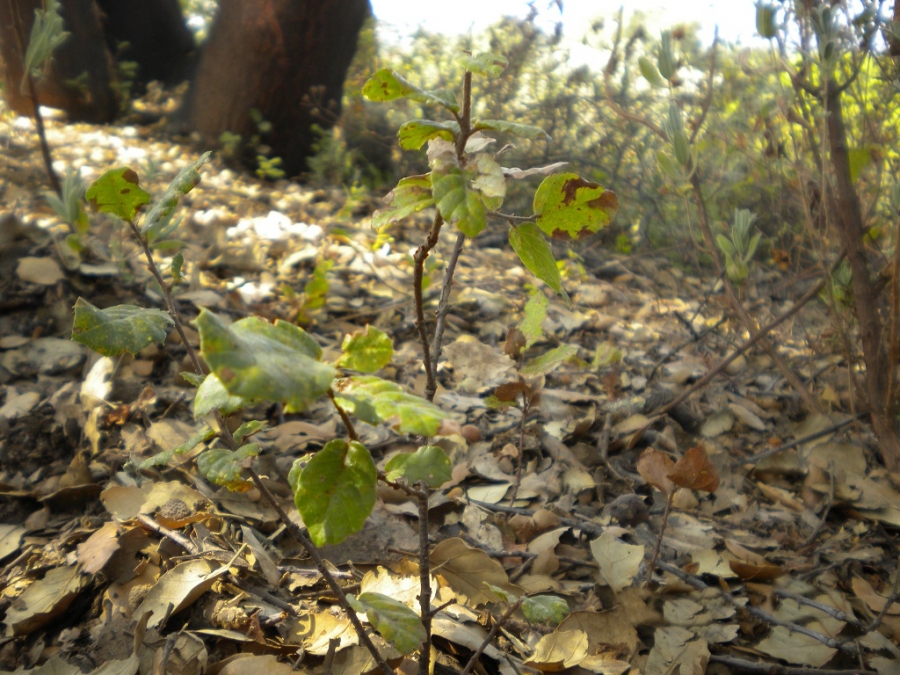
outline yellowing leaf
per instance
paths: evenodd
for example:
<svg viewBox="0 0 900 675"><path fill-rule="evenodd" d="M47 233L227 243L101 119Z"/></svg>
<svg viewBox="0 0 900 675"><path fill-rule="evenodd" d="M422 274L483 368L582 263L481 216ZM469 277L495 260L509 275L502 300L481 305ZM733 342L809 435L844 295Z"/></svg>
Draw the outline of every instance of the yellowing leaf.
<svg viewBox="0 0 900 675"><path fill-rule="evenodd" d="M631 585L639 570L644 556L644 547L639 545L631 545L621 542L610 531L605 531L598 539L591 542L590 547L595 559L599 563L601 580L617 592Z"/></svg>
<svg viewBox="0 0 900 675"><path fill-rule="evenodd" d="M569 240L582 238L596 232L609 225L618 208L618 201L615 193L605 189L598 184L586 180L573 173L562 173L549 176L542 182L534 196L534 213L538 216L537 223L541 230L553 238Z"/></svg>

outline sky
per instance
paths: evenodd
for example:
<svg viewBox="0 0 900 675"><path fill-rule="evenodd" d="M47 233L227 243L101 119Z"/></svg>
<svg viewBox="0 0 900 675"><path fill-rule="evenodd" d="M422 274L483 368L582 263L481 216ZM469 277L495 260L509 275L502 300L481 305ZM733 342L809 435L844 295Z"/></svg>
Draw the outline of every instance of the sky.
<svg viewBox="0 0 900 675"><path fill-rule="evenodd" d="M702 28L700 36L706 43L711 42L715 26L718 25L720 37L728 41L752 44L755 31L755 8L752 0L683 0L668 3L657 0L631 0L627 3L592 0L562 0L563 11L561 16L557 3L551 0L534 0L541 25L551 27L562 17L564 34L571 42L578 42L594 18L600 17L610 21L618 10L620 5L624 4L627 18L629 14L639 10L647 15L647 27L651 30L661 30L675 24L685 22L699 22ZM477 32L505 15L524 17L528 12L528 3L524 0L453 0L449 1L371 0L374 13L383 26L381 32L386 38L407 36L421 25L428 31L450 34L460 34L470 31Z"/></svg>

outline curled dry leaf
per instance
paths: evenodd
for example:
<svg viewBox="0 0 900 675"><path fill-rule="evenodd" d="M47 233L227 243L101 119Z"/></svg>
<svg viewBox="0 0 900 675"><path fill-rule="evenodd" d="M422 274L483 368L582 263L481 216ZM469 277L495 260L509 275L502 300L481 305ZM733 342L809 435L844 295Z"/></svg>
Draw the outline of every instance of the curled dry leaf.
<svg viewBox="0 0 900 675"><path fill-rule="evenodd" d="M675 485L669 476L674 471L675 463L666 455L649 446L642 454L637 463L637 471L648 483L662 492L668 497L675 491Z"/></svg>
<svg viewBox="0 0 900 675"><path fill-rule="evenodd" d="M677 486L695 490L700 490L713 493L717 490L719 483L718 471L712 463L702 446L695 446L687 451L681 459L676 462L668 477Z"/></svg>

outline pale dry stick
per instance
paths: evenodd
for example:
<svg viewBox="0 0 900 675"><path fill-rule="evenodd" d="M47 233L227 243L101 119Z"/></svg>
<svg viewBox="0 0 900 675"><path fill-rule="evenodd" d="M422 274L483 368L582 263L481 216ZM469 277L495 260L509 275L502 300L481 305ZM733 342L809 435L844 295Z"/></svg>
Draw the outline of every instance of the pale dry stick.
<svg viewBox="0 0 900 675"><path fill-rule="evenodd" d="M861 629L864 627L857 619L834 607L783 589L777 589L773 592L776 597L787 598L793 600L799 604L811 607L831 616L839 621L847 623Z"/></svg>
<svg viewBox="0 0 900 675"><path fill-rule="evenodd" d="M877 672L864 669L831 669L808 667L788 666L772 663L751 661L734 657L712 654L709 659L711 663L718 663L726 666L733 671L749 673L755 675L878 675Z"/></svg>
<svg viewBox="0 0 900 675"><path fill-rule="evenodd" d="M473 654L463 670L459 675L469 675L477 664L484 651L497 634L502 626L513 614L521 605L522 601L521 598L508 607L508 608L494 624L488 634Z"/></svg>
<svg viewBox="0 0 900 675"><path fill-rule="evenodd" d="M830 460L828 470L830 480L829 485L829 492L818 523L810 534L802 543L800 549L806 549L811 546L824 530L827 522L827 518L834 503L835 493L835 477L834 464Z"/></svg>
<svg viewBox="0 0 900 675"><path fill-rule="evenodd" d="M747 612L769 624L785 627L792 631L810 637L827 646L855 656L859 654L858 649L849 647L847 644L829 636L792 622L783 620L765 611L751 605L741 603L728 591L722 588L718 588L720 595L733 606L740 610ZM678 567L662 561L657 561L657 567L671 574L690 586L698 590L705 590L711 587L682 570Z"/></svg>
<svg viewBox="0 0 900 675"><path fill-rule="evenodd" d="M868 625L863 628L863 633L866 634L875 630L880 626L884 618L900 597L900 575L894 574L893 586L891 595L884 598L885 602L879 613ZM847 637L842 642L842 644L856 638Z"/></svg>
<svg viewBox="0 0 900 675"><path fill-rule="evenodd" d="M779 446L742 460L741 464L747 465L754 464L767 458L806 443L830 434L854 422L865 415L861 413L857 414L821 430L808 435L783 444Z"/></svg>
<svg viewBox="0 0 900 675"><path fill-rule="evenodd" d="M138 514L137 519L143 526L161 536L170 539L186 551L192 556L199 556L203 553L199 547L189 539L178 532L164 526L151 517L145 514ZM256 596L286 612L294 616L298 615L297 609L277 596L244 581L235 575L229 572L227 576L229 581L243 590Z"/></svg>
<svg viewBox="0 0 900 675"><path fill-rule="evenodd" d="M445 272L439 304L436 313L436 327L431 349L432 366L432 375L426 388L425 393L427 400L432 401L436 391L437 368L442 352L442 346L446 323L446 318L449 311L449 303L455 269L466 238L463 233L459 233Z"/></svg>
<svg viewBox="0 0 900 675"><path fill-rule="evenodd" d="M807 291L791 308L765 325L757 331L738 349L720 362L706 374L669 403L650 413L657 416L664 414L683 402L697 391L703 388L708 384L731 363L743 354L773 330L795 314L822 290L833 272L843 259L842 254L833 263L820 282Z"/></svg>

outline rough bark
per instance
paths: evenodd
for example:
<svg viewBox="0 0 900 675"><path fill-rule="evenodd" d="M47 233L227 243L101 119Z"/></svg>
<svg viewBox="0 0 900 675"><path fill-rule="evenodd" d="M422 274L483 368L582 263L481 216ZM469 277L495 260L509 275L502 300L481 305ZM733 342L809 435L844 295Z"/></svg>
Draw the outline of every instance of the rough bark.
<svg viewBox="0 0 900 675"><path fill-rule="evenodd" d="M860 338L866 369L865 385L872 425L879 442L879 450L886 467L892 471L900 470L900 437L893 422L897 410L895 401L891 400L890 379L891 359L884 337L884 326L877 295L871 276L863 245L864 227L859 201L851 177L846 128L844 124L840 93L832 82L824 94L826 128L834 186L829 196L837 227L852 273L854 305L859 327Z"/></svg>
<svg viewBox="0 0 900 675"><path fill-rule="evenodd" d="M118 110L115 92L112 86L114 79L111 59L105 45L98 13L93 0L61 0L61 10L66 30L72 34L54 54L48 72L37 84L37 95L41 105L64 110L72 121L103 123L112 121ZM33 104L27 88L23 88L23 61L34 19L34 10L42 7L41 0L0 0L0 60L2 64L3 93L10 108L18 114L32 116Z"/></svg>
<svg viewBox="0 0 900 675"><path fill-rule="evenodd" d="M237 133L246 140L259 133L250 111L258 110L262 118L271 124L271 132L260 140L271 148L271 156L282 157L282 166L291 177L307 170L306 161L315 138L310 125L317 124L326 128L339 116L343 82L355 51L360 28L370 12L369 0L222 0L185 104L184 119L189 130L197 132L206 146L214 146L223 132Z"/></svg>

